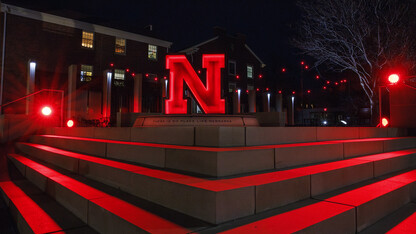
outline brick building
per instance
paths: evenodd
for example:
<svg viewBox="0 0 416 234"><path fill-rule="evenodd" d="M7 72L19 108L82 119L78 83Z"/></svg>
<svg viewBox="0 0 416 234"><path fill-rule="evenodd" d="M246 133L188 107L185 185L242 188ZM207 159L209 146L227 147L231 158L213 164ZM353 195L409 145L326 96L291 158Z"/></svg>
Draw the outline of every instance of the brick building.
<svg viewBox="0 0 416 234"><path fill-rule="evenodd" d="M1 103L5 104L16 99L43 89L53 89L64 90L64 118L79 117L86 119L92 119L114 116L116 112L161 112L163 78L167 73L165 66L165 57L172 43L161 39L102 26L6 4L1 4L0 48L1 54L1 79L4 84L2 92ZM40 100L52 100L50 92L42 92L32 98L27 98L18 103L3 107L3 113L10 113L17 114L33 112ZM60 102L55 100L53 104L60 110Z"/></svg>
<svg viewBox="0 0 416 234"><path fill-rule="evenodd" d="M202 54L225 54L225 69L222 69L221 75L222 79L222 97L226 99L226 113L230 114L247 113L252 113L258 111L267 111L263 103L267 103L267 92L262 71L265 65L261 60L250 48L246 43L245 36L241 34L233 35L227 34L225 30L219 28L215 28L215 37L180 51L180 53L185 53L188 59L198 73L203 78L205 72L202 72ZM193 101L193 112L199 111Z"/></svg>

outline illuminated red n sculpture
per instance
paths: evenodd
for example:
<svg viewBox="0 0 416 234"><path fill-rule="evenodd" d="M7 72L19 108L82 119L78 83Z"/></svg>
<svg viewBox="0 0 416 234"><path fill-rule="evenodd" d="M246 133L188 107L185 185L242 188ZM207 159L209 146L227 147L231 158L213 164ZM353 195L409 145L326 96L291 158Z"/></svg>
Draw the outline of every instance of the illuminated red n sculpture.
<svg viewBox="0 0 416 234"><path fill-rule="evenodd" d="M224 55L216 55L203 55L202 62L203 68L206 68L206 88L184 55L168 55L166 59L166 68L170 70L169 99L165 101L165 114L187 114L187 100L183 98L183 82L185 81L196 100L206 114L225 113L225 100L221 98L221 68L224 68Z"/></svg>

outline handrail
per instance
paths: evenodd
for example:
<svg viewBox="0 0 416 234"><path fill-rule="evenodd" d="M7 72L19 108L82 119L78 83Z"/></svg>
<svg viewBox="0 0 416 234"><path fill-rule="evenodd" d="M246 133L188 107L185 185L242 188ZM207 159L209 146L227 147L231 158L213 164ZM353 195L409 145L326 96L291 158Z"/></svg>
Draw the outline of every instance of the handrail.
<svg viewBox="0 0 416 234"><path fill-rule="evenodd" d="M43 92L55 92L64 93L64 91L62 90L47 89L44 89L37 91L30 94L29 94L17 99L2 105L0 105L0 108L16 102L22 100L26 98L37 94Z"/></svg>
<svg viewBox="0 0 416 234"><path fill-rule="evenodd" d="M38 94L42 92L54 92L61 93L61 109L60 107L61 114L60 112L61 118L61 128L63 125L63 120L64 96L64 90L47 89L43 89L29 94L17 99L2 105L0 105L0 114L3 107L19 101L27 98L34 95Z"/></svg>

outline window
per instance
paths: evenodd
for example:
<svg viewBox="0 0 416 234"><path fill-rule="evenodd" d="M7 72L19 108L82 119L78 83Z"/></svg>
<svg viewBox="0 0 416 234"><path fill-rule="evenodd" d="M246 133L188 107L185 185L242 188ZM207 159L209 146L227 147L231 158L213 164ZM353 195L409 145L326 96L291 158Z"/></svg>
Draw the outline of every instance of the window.
<svg viewBox="0 0 416 234"><path fill-rule="evenodd" d="M116 38L115 45L115 53L118 54L125 54L126 52L126 40L121 38Z"/></svg>
<svg viewBox="0 0 416 234"><path fill-rule="evenodd" d="M155 60L157 60L157 46L153 45L150 45L149 43L148 48L148 59Z"/></svg>
<svg viewBox="0 0 416 234"><path fill-rule="evenodd" d="M88 82L92 80L93 68L93 66L89 65L81 65L80 78L81 82Z"/></svg>
<svg viewBox="0 0 416 234"><path fill-rule="evenodd" d="M114 72L114 86L124 87L125 74L125 70L119 69L115 69Z"/></svg>
<svg viewBox="0 0 416 234"><path fill-rule="evenodd" d="M89 48L93 48L94 34L95 33L83 31L82 34L82 47Z"/></svg>
<svg viewBox="0 0 416 234"><path fill-rule="evenodd" d="M231 75L236 75L236 62L232 60L229 60L228 65L228 74Z"/></svg>
<svg viewBox="0 0 416 234"><path fill-rule="evenodd" d="M236 90L237 87L236 84L237 83L231 82L229 84L229 92L234 92L232 91Z"/></svg>
<svg viewBox="0 0 416 234"><path fill-rule="evenodd" d="M251 78L252 80L253 76L253 66L247 66L247 78Z"/></svg>
<svg viewBox="0 0 416 234"><path fill-rule="evenodd" d="M117 80L125 80L125 70L119 69L115 69L114 79Z"/></svg>

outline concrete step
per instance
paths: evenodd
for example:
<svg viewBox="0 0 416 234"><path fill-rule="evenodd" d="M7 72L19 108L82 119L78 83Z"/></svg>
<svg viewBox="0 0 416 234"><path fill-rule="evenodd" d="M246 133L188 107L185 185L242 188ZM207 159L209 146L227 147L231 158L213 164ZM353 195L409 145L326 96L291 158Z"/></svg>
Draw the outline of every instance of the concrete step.
<svg viewBox="0 0 416 234"><path fill-rule="evenodd" d="M93 229L89 228L86 224L76 217L70 212L55 201L46 195L27 180L21 180L19 181L8 181L0 182L0 191L16 223L16 225L20 233L53 233L57 232L74 233L96 233Z"/></svg>
<svg viewBox="0 0 416 234"><path fill-rule="evenodd" d="M409 203L395 212L385 217L368 228L359 233L361 234L384 233L395 234L412 233L416 233L416 203Z"/></svg>
<svg viewBox="0 0 416 234"><path fill-rule="evenodd" d="M120 189L141 198L205 221L216 224L239 218L285 205L346 186L399 170L411 167L415 164L416 149L412 149L355 158L286 170L269 172L260 174L214 180L201 178L139 166L112 160L75 153L43 145L28 143L18 143L17 147L21 152L49 163Z"/></svg>
<svg viewBox="0 0 416 234"><path fill-rule="evenodd" d="M37 186L40 190L46 193L75 215L89 226L100 233L188 233L195 230L186 228L123 200L81 182L73 178L20 155L10 154L8 156L27 179Z"/></svg>
<svg viewBox="0 0 416 234"><path fill-rule="evenodd" d="M411 200L416 198L416 170L412 170L381 180L368 181L364 184L357 185L311 199L303 201L259 215L225 224L212 228L200 231L202 233L294 233L354 233L362 231L370 226L379 222L379 220L391 214L402 207L410 207L406 206ZM409 230L414 231L415 224L413 223L409 226L406 225L414 220L413 214L399 224L393 227L398 230ZM370 227L367 233L386 233L383 231ZM410 205L411 211L415 211L414 205ZM376 232L371 232L375 230L379 230ZM406 210L408 214L410 210Z"/></svg>
<svg viewBox="0 0 416 234"><path fill-rule="evenodd" d="M195 146L224 147L267 145L296 143L350 139L377 138L380 137L398 137L407 136L407 130L398 128L351 127L231 127L209 126L199 126L195 127L187 126L182 126L174 127L165 126L161 127L138 127L108 128L86 127L62 128L52 128L47 131L47 134L101 139L124 141L152 143Z"/></svg>
<svg viewBox="0 0 416 234"><path fill-rule="evenodd" d="M31 136L31 142L86 154L122 160L156 167L172 169L185 172L217 177L236 175L244 173L285 168L322 162L339 160L347 158L411 148L416 148L416 137L390 138L377 138L342 140L318 142L275 145L240 147L229 147L225 148L170 145L146 143L120 141L51 135Z"/></svg>

